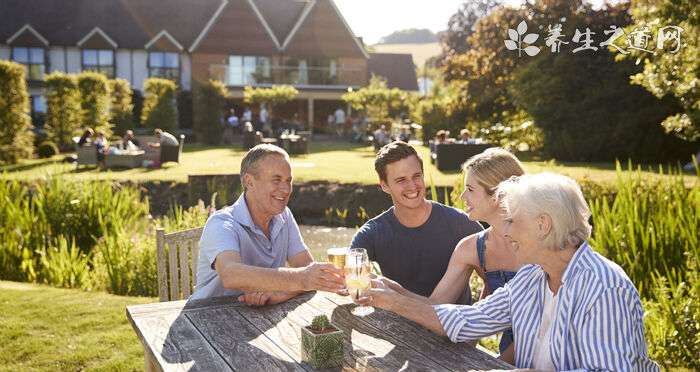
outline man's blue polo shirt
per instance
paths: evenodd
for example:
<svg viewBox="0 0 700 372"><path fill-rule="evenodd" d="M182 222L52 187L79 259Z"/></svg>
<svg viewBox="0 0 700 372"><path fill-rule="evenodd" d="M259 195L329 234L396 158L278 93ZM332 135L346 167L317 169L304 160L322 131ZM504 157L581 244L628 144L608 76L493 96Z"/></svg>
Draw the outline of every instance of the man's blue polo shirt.
<svg viewBox="0 0 700 372"><path fill-rule="evenodd" d="M231 251L239 253L243 264L260 267L271 268L285 267L288 258L307 250L298 226L289 208L273 218L270 223L270 238L253 222L243 193L234 204L219 211L210 216L205 226L200 242L200 251L198 263L196 288L190 299L199 299L219 296L238 295L243 292L224 288L218 274L212 267L217 256L224 251Z"/></svg>

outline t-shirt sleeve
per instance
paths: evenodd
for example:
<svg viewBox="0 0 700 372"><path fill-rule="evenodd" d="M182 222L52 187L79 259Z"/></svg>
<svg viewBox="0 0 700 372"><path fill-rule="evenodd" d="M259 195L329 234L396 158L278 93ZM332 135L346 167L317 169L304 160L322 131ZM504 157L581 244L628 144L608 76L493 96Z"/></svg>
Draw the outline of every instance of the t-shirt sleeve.
<svg viewBox="0 0 700 372"><path fill-rule="evenodd" d="M294 218L294 217L290 210L287 207L286 212L286 216L289 232L289 246L287 254L287 258L292 257L308 249L304 241L302 236L298 225Z"/></svg>
<svg viewBox="0 0 700 372"><path fill-rule="evenodd" d="M200 241L200 250L203 256L212 268L215 260L220 253L227 251L240 252L240 246L238 236L234 228L235 221L226 218L222 215L212 215L205 225Z"/></svg>
<svg viewBox="0 0 700 372"><path fill-rule="evenodd" d="M455 230L458 235L459 240L460 239L473 234L479 232L483 230L483 226L479 222L470 220L464 212L457 210L456 214L456 218L454 218Z"/></svg>
<svg viewBox="0 0 700 372"><path fill-rule="evenodd" d="M378 225L373 221L368 221L357 231L352 240L351 244L351 248L365 248L368 254L368 258L372 261L376 261L375 246L375 237L378 232L377 229Z"/></svg>

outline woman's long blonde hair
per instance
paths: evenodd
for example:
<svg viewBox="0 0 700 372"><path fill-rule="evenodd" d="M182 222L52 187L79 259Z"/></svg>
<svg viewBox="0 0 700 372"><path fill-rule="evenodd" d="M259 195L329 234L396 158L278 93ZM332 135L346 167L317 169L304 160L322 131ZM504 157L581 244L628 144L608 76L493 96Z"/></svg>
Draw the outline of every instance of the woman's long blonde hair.
<svg viewBox="0 0 700 372"><path fill-rule="evenodd" d="M520 161L511 153L501 148L489 148L483 152L470 158L463 164L462 169L466 175L470 172L476 180L486 191L490 195L494 195L498 185L512 176L520 176L525 173L524 169Z"/></svg>

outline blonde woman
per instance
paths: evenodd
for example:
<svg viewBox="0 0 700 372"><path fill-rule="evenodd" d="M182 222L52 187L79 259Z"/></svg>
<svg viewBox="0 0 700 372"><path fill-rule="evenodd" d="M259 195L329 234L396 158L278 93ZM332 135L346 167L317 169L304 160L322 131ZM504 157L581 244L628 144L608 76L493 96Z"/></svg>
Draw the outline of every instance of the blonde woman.
<svg viewBox="0 0 700 372"><path fill-rule="evenodd" d="M502 286L516 275L518 266L508 242L502 235L500 231L503 219L495 191L499 183L512 177L524 174L524 170L519 160L508 151L498 148L491 148L469 159L462 167L465 175L465 189L461 196L467 207L466 212L471 220L486 222L491 227L462 239L457 245L444 275L427 301L433 304L452 303L465 303L458 300L463 296L471 296L468 279L475 270L485 283L481 299ZM513 364L512 332L509 328L503 333L499 347L502 360ZM383 281L399 292L422 298L388 280Z"/></svg>

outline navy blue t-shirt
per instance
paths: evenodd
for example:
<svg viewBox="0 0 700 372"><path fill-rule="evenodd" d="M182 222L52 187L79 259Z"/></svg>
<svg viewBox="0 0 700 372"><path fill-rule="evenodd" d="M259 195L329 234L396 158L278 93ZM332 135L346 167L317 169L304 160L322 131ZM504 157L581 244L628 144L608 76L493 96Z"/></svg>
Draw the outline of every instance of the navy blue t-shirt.
<svg viewBox="0 0 700 372"><path fill-rule="evenodd" d="M358 231L352 240L351 247L366 248L370 259L379 263L383 275L397 282L410 291L425 296L430 296L432 292L446 272L451 256L458 242L465 237L482 230L482 226L477 222L471 221L464 212L432 201L431 214L425 223L419 227L409 228L401 224L395 215L393 207L365 223Z"/></svg>

